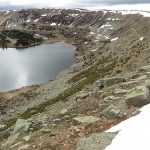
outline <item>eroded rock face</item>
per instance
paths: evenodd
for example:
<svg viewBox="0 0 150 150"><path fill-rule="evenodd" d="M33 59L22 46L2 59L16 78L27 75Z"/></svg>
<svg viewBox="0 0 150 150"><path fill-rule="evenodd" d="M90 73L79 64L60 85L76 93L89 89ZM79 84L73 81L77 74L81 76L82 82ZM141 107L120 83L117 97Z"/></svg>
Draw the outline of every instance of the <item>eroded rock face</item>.
<svg viewBox="0 0 150 150"><path fill-rule="evenodd" d="M96 80L96 85L97 89L102 89L102 88L110 86L118 83L125 82L126 82L126 79L124 78L118 77L115 77L111 78L107 78L101 79L97 81Z"/></svg>
<svg viewBox="0 0 150 150"><path fill-rule="evenodd" d="M96 133L92 134L88 137L81 138L77 146L77 150L103 150L109 145L110 145L113 139L117 134L116 132L114 133Z"/></svg>

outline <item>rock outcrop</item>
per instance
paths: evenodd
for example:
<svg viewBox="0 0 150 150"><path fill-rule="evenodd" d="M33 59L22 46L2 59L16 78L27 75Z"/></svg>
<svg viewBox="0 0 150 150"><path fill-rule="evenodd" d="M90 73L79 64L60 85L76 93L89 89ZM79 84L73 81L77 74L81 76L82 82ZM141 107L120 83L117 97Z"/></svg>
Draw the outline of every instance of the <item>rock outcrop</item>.
<svg viewBox="0 0 150 150"><path fill-rule="evenodd" d="M107 78L101 79L96 81L96 85L97 89L102 89L102 88L110 86L116 84L123 82L126 82L126 79L124 78L118 77L114 77L112 78Z"/></svg>
<svg viewBox="0 0 150 150"><path fill-rule="evenodd" d="M30 124L27 120L23 119L18 119L15 125L15 127L13 131L13 134L20 133L24 133L28 132L30 125Z"/></svg>
<svg viewBox="0 0 150 150"><path fill-rule="evenodd" d="M148 81L150 80L146 81L144 86L141 86L137 87L134 89L133 90L130 94L127 95L126 100L127 105L130 106L140 107L149 103L150 103L150 81Z"/></svg>

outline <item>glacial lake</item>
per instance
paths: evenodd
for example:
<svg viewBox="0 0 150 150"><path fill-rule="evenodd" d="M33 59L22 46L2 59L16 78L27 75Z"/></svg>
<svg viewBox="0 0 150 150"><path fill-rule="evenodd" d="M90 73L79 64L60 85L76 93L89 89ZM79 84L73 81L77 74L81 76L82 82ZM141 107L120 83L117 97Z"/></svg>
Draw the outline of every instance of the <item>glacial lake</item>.
<svg viewBox="0 0 150 150"><path fill-rule="evenodd" d="M4 49L0 48L0 92L5 91L7 91L34 84L40 83L48 80L53 79L62 71L70 67L75 61L74 52L75 48L71 45L67 44L64 42L60 42L56 43L47 45L41 45L39 46L22 49L18 49L12 48Z"/></svg>

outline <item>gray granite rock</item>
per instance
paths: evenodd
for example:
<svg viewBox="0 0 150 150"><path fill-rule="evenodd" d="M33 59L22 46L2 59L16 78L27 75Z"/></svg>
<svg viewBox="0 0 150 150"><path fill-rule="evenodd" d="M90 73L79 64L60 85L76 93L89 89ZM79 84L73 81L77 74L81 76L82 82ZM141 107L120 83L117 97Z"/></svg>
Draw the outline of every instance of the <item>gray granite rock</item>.
<svg viewBox="0 0 150 150"><path fill-rule="evenodd" d="M126 96L126 102L128 106L131 106L140 107L149 103L150 103L149 93L149 89L147 87L143 86L139 86L135 88L134 91L133 91L129 94Z"/></svg>
<svg viewBox="0 0 150 150"><path fill-rule="evenodd" d="M85 123L90 124L100 120L100 118L99 117L89 116L86 116L82 117L76 117L72 119L75 121L75 122L84 124Z"/></svg>
<svg viewBox="0 0 150 150"><path fill-rule="evenodd" d="M101 116L103 116L110 119L111 118L120 117L121 112L116 106L112 105L111 105L105 109L102 113Z"/></svg>
<svg viewBox="0 0 150 150"><path fill-rule="evenodd" d="M103 132L105 133L96 133L89 135L91 136L81 138L78 143L77 146L77 150L103 150L109 145L110 145L113 139L117 134L117 132L113 133L107 133Z"/></svg>
<svg viewBox="0 0 150 150"><path fill-rule="evenodd" d="M125 78L117 77L113 77L111 78L107 78L101 79L96 81L96 88L98 89L102 89L102 88L110 86L118 83L125 82L126 82L126 79Z"/></svg>

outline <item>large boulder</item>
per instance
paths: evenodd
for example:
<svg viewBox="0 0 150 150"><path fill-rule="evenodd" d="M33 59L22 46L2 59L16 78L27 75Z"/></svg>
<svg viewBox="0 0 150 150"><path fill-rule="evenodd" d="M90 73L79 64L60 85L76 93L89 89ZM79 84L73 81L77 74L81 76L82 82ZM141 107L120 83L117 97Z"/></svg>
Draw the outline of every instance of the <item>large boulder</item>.
<svg viewBox="0 0 150 150"><path fill-rule="evenodd" d="M105 110L104 110L100 116L103 116L110 119L110 118L114 118L122 116L120 115L121 113L120 109L119 109L115 106L113 105L108 106Z"/></svg>
<svg viewBox="0 0 150 150"><path fill-rule="evenodd" d="M121 77L115 77L111 78L107 78L101 79L96 81L96 86L98 89L102 89L102 88L110 86L118 83L125 82L126 82L126 79Z"/></svg>
<svg viewBox="0 0 150 150"><path fill-rule="evenodd" d="M27 120L23 119L18 119L15 125L15 127L13 131L13 134L19 133L23 133L28 132L30 125L30 124Z"/></svg>
<svg viewBox="0 0 150 150"><path fill-rule="evenodd" d="M99 117L89 116L86 116L82 117L77 117L73 118L74 122L79 123L85 124L83 123L90 124L100 120L100 118Z"/></svg>
<svg viewBox="0 0 150 150"><path fill-rule="evenodd" d="M76 95L75 100L77 101L81 101L85 99L89 96L89 93L81 92L80 94Z"/></svg>
<svg viewBox="0 0 150 150"><path fill-rule="evenodd" d="M130 106L140 107L145 105L149 103L150 103L150 88L149 90L150 86L150 81L146 81L145 84L145 86L139 86L134 89L131 93L127 95L126 100L127 105Z"/></svg>
<svg viewBox="0 0 150 150"><path fill-rule="evenodd" d="M89 135L91 136L81 138L78 143L77 146L77 150L103 150L109 145L110 145L113 139L117 134L117 132L113 133L107 133L103 132L105 133L96 133Z"/></svg>

